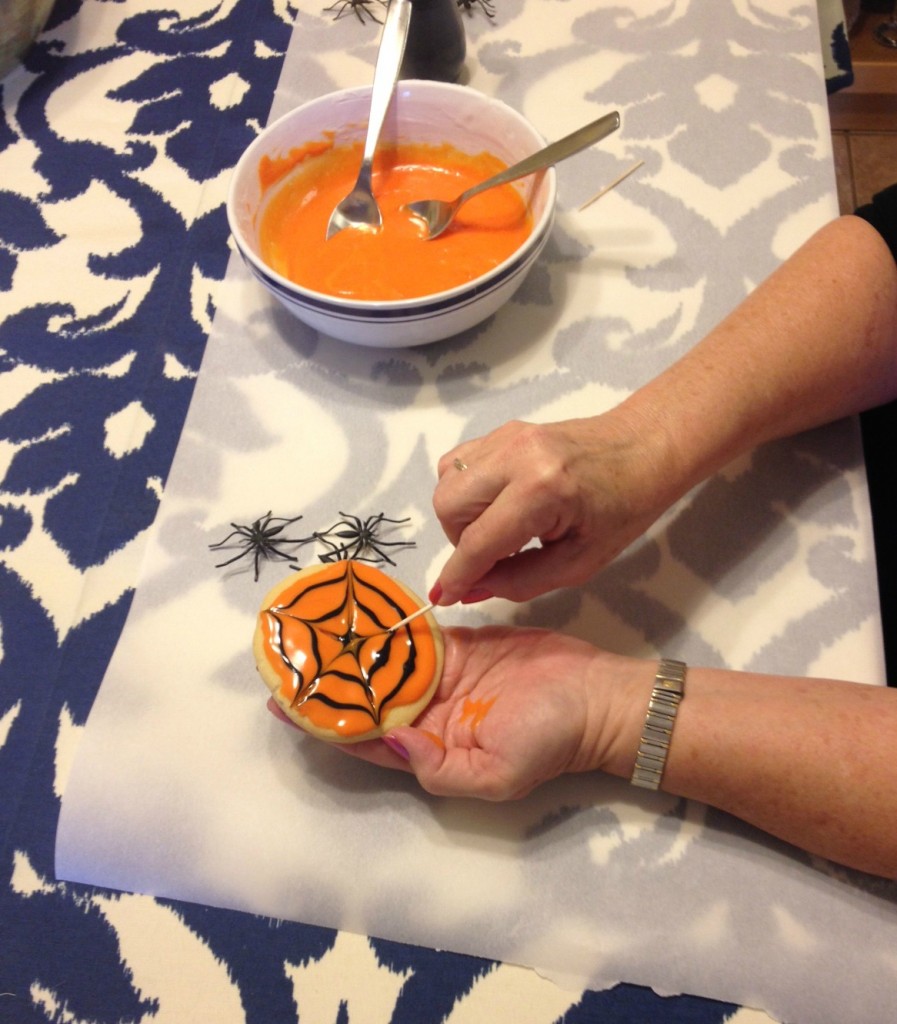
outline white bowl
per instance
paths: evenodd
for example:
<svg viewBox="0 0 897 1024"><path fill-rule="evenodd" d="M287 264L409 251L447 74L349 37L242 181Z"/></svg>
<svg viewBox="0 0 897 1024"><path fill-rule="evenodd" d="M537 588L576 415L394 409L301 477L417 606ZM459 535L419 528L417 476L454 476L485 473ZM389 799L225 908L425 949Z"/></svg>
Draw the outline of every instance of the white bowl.
<svg viewBox="0 0 897 1024"><path fill-rule="evenodd" d="M298 107L268 126L245 151L236 167L227 198L228 221L236 244L251 271L292 314L322 333L341 340L373 347L405 347L433 342L470 328L496 312L518 288L551 234L556 202L556 176L553 168L515 183L533 213L533 230L512 256L476 279L455 288L412 299L392 301L349 300L302 287L272 270L261 257L258 238L258 216L263 196L258 171L261 158L284 156L292 149L335 133L335 144L346 144L364 137L370 102L370 86L331 93ZM472 155L487 150L510 165L545 145L544 140L523 116L505 104L464 86L431 81L406 80L399 82L381 137L384 142L403 140L426 144L448 143Z"/></svg>

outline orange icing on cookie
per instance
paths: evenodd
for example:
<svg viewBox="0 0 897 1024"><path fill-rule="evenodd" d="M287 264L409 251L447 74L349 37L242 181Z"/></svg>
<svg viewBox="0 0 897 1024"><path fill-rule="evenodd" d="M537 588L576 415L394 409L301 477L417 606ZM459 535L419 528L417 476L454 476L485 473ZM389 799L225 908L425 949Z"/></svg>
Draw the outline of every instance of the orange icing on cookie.
<svg viewBox="0 0 897 1024"><path fill-rule="evenodd" d="M269 595L259 615L257 649L276 678L276 685L266 678L278 704L296 721L313 731L345 742L379 734L387 714L426 701L441 669L441 641L434 633L433 624L420 617L390 633L389 628L421 607L404 587L374 567L351 561L340 561L291 577L275 595Z"/></svg>

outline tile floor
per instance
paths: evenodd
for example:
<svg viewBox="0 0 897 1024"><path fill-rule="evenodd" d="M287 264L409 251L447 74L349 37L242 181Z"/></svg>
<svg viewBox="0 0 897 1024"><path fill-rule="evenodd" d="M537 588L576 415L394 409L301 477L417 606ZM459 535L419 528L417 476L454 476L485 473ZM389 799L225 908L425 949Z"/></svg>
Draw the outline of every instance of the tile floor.
<svg viewBox="0 0 897 1024"><path fill-rule="evenodd" d="M895 128L893 132L875 132L836 130L832 132L839 204L842 213L852 212L857 206L868 202L874 193L897 181L897 112L895 112Z"/></svg>
<svg viewBox="0 0 897 1024"><path fill-rule="evenodd" d="M897 181L897 49L884 47L874 39L873 30L881 22L888 19L886 15L862 14L851 33L850 43L855 75L854 85L830 97L829 103L840 212L852 212L857 206L867 202L880 189Z"/></svg>

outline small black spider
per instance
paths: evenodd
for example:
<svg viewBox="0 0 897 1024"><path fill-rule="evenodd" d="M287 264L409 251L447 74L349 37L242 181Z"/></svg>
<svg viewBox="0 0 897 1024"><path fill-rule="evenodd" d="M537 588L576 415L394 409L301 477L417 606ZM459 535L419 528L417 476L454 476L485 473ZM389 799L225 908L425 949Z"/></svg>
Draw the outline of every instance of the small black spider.
<svg viewBox="0 0 897 1024"><path fill-rule="evenodd" d="M233 557L215 566L221 568L235 562L246 555L253 554L255 581L259 580L260 558L289 560L292 556L280 549L282 545L294 545L307 543L315 537L293 538L282 537L281 533L285 528L301 519L301 515L293 518L273 517L270 511L249 525L230 523L234 530L222 540L209 545L210 550L217 550L227 547L241 546L241 550ZM234 537L238 538L230 544L227 543Z"/></svg>
<svg viewBox="0 0 897 1024"><path fill-rule="evenodd" d="M382 7L387 7L387 0L337 0L333 4L324 8L325 12L335 11L334 20L338 20L347 12L354 13L358 18L360 22L364 23L364 14L368 15L376 22L380 23L380 19L376 15L372 9L372 4L376 2Z"/></svg>
<svg viewBox="0 0 897 1024"><path fill-rule="evenodd" d="M408 518L396 520L386 517L384 513L380 513L363 520L359 517L339 511L339 515L344 517L328 530L314 534L315 538L322 541L329 550L319 558L322 563L330 563L343 560L355 560L376 563L388 562L391 566L396 564L382 548L388 547L399 548L415 547L414 541L382 541L379 536L379 529L383 523L399 525L409 522Z"/></svg>
<svg viewBox="0 0 897 1024"><path fill-rule="evenodd" d="M477 2L489 19L494 19L494 4L493 0L456 0L458 7L470 12Z"/></svg>

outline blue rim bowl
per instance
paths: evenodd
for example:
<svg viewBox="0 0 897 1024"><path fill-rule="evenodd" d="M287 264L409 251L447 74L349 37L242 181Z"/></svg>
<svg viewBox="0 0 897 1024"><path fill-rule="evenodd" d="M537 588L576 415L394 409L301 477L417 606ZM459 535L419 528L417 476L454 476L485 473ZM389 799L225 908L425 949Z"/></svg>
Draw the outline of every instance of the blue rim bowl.
<svg viewBox="0 0 897 1024"><path fill-rule="evenodd" d="M455 288L412 299L392 301L362 301L333 296L302 287L274 271L259 254L258 223L263 196L258 170L262 157L279 158L298 146L334 135L336 146L364 138L370 99L370 86L329 93L294 109L268 126L248 147L237 164L227 197L227 214L234 242L251 272L291 313L322 334L356 344L374 347L405 347L430 343L462 332L497 312L521 284L548 240L554 221L557 188L554 168L514 183L532 210L534 228L513 255L481 276ZM465 86L431 81L406 80L399 82L381 137L385 143L404 140L427 144L449 143L468 154L487 150L510 165L545 145L543 138L523 116L504 103Z"/></svg>

